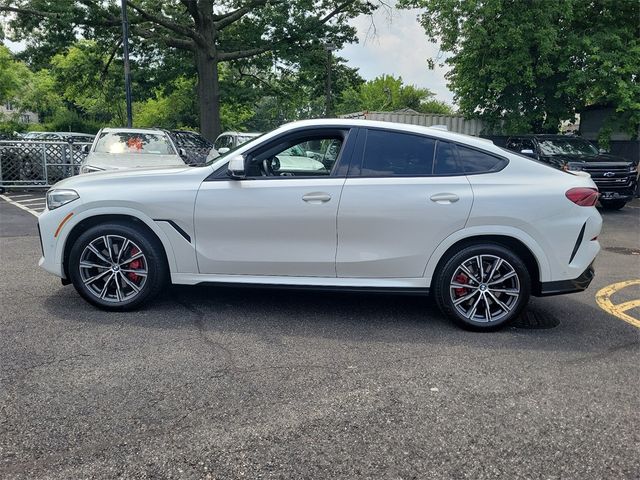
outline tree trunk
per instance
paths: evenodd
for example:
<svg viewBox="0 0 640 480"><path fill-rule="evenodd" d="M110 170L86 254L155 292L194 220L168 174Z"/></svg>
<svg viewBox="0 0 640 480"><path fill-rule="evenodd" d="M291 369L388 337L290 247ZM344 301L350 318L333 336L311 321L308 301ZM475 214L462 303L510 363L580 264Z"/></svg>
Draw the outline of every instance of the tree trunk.
<svg viewBox="0 0 640 480"><path fill-rule="evenodd" d="M196 62L198 78L198 98L199 110L200 132L204 137L213 142L221 132L220 111L220 98L218 78L217 59L213 57L204 48L197 48L196 53Z"/></svg>

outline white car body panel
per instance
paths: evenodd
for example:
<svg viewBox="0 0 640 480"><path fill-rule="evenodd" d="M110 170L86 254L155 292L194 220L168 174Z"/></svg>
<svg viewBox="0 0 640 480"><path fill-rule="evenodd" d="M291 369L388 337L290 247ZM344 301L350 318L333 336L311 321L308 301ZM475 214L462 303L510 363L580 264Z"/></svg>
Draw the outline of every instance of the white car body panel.
<svg viewBox="0 0 640 480"><path fill-rule="evenodd" d="M336 215L344 178L324 177L309 179L297 179L293 177L278 179L265 177L265 180L241 181L225 179L203 183L198 194L195 210L196 235L200 273L211 274L282 275L289 276L335 276L336 238ZM302 199L304 195L327 195L331 199L325 202Z"/></svg>
<svg viewBox="0 0 640 480"><path fill-rule="evenodd" d="M378 128L426 135L467 145L507 158L510 163L501 171L487 174L440 177L343 178L331 177L234 180L226 178L204 181L215 171L225 166L231 156L223 156L210 166L127 170L83 175L63 180L53 188L74 189L81 198L54 210L46 210L39 218L44 254L39 264L48 271L65 279L64 253L69 234L84 220L101 215L126 215L142 221L160 240L166 253L173 283L192 284L212 282L316 286L390 288L428 288L440 258L458 241L477 236L500 235L521 241L535 258L542 283L575 279L590 265L600 249L597 239L603 221L594 207L579 207L563 195L570 187L596 187L590 178L558 171L523 157L505 151L481 139L418 126L356 120L318 120L288 124L238 148L232 156L240 155L286 132L317 126ZM451 203L430 201L433 194L456 194L458 201ZM569 262L579 231L585 224L584 239L571 262ZM303 201L306 194L331 196L328 201ZM169 223L169 219L190 237L189 241Z"/></svg>
<svg viewBox="0 0 640 480"><path fill-rule="evenodd" d="M464 228L473 203L473 195L467 176L442 177L348 178L341 197L338 219L338 232L337 273L339 277L368 277L373 278L396 277L417 277L422 276L430 254L443 240L456 231ZM443 194L451 194L456 201L432 201L431 197Z"/></svg>

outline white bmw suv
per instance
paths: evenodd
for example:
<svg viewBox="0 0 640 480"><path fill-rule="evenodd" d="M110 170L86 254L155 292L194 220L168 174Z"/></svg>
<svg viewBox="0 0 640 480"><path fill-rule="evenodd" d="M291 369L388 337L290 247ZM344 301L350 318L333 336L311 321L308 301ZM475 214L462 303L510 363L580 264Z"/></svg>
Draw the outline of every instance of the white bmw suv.
<svg viewBox="0 0 640 480"><path fill-rule="evenodd" d="M185 167L97 173L70 178L55 185L47 194L47 209L39 218L43 255L39 265L71 284L90 303L107 310L129 310L150 301L167 284L248 284L299 287L431 293L444 314L470 329L496 329L517 317L531 297L584 291L593 278L592 263L600 248L597 238L603 221L594 206L599 194L589 175L560 171L493 145L490 141L425 127L355 120L314 120L288 124L247 143L200 168Z"/></svg>

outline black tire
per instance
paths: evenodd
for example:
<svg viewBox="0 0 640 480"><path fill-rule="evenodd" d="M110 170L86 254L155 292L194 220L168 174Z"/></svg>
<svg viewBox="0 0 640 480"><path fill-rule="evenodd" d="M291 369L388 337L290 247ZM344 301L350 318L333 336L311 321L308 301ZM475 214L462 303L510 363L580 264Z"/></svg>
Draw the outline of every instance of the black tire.
<svg viewBox="0 0 640 480"><path fill-rule="evenodd" d="M160 292L167 282L168 276L168 269L162 245L157 238L138 226L130 224L110 222L92 227L79 236L71 248L68 263L68 271L70 279L78 293L90 303L102 309L112 311L126 311L135 309L148 302ZM105 279L112 276L111 284L104 287ZM93 262L96 264L96 268L85 266ZM98 280L91 282L92 278L103 274ZM104 299L97 290L104 291L106 289ZM105 240L110 243L109 250L105 247ZM121 251L122 258L113 259ZM89 248L90 244L102 257ZM112 252L111 258L106 254L107 250ZM124 262L130 259L134 261Z"/></svg>
<svg viewBox="0 0 640 480"><path fill-rule="evenodd" d="M531 279L527 267L518 255L503 246L489 243L468 245L447 258L437 272L433 282L433 295L438 306L443 313L463 328L476 331L492 331L504 327L518 317L529 301L531 289ZM467 262L474 262L475 270L472 265L465 265L473 276L466 275L461 269ZM482 259L484 278L480 279L478 258ZM469 298L456 306L453 296L457 302L466 297ZM456 285L461 284L464 288L452 287L452 281ZM470 315L465 316L461 310L466 309ZM484 318L479 320L480 312L484 312ZM492 270L494 264L498 265L498 269ZM484 281L481 283L473 280L473 278ZM477 310L472 309L475 303Z"/></svg>
<svg viewBox="0 0 640 480"><path fill-rule="evenodd" d="M626 204L627 202L624 200L600 200L600 202L603 208L607 210L619 210L623 208Z"/></svg>

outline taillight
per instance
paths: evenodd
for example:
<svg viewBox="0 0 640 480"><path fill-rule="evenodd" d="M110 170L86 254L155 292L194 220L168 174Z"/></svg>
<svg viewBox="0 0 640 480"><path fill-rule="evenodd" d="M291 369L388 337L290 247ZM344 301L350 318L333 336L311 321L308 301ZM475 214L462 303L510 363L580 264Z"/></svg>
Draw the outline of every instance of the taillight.
<svg viewBox="0 0 640 480"><path fill-rule="evenodd" d="M565 193L566 197L571 201L576 204L580 206L584 206L589 207L594 206L598 200L599 194L598 190L594 188L580 187L575 187L577 188L572 188Z"/></svg>

